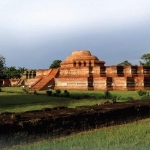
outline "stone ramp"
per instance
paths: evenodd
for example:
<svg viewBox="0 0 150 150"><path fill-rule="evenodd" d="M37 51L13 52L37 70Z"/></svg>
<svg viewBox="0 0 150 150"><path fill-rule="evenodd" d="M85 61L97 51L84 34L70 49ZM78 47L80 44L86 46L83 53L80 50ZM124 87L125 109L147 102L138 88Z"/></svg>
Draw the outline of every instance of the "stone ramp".
<svg viewBox="0 0 150 150"><path fill-rule="evenodd" d="M36 84L32 85L31 90L46 90L48 87L48 85L52 85L54 88L54 78L58 75L59 69L51 69L50 73L46 76L44 77L39 79Z"/></svg>

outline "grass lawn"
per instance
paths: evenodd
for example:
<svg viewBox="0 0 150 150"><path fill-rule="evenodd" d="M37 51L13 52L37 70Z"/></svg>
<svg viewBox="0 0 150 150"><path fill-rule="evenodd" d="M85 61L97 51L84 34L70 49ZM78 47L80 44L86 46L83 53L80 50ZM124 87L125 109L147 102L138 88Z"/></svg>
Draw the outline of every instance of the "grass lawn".
<svg viewBox="0 0 150 150"><path fill-rule="evenodd" d="M91 98L77 99L79 98L75 99L62 97L54 97L46 95L46 91L37 91L38 95L34 95L32 90L30 93L31 94L21 94L22 90L22 88L20 87L2 87L2 92L0 92L0 113L3 112L21 112L29 110L38 110L47 107L51 108L57 106L64 106L71 107L73 108L77 106L88 105L93 105L101 102L103 100L98 98L100 94L101 95L104 94L104 91L69 91L70 95L78 95L79 97L85 95L89 95L92 97L96 97L92 99ZM135 99L139 99L139 94L138 96L137 91L110 91L110 93L114 95L127 96L131 96ZM119 101L124 101L122 100L116 100Z"/></svg>
<svg viewBox="0 0 150 150"><path fill-rule="evenodd" d="M10 149L13 150L65 150L150 150L150 119L144 119L146 120L137 121L132 123L121 125L120 125L109 127L102 128L91 131L83 132L69 136L56 139L41 139L35 143L31 143L27 145L22 145L14 146ZM9 150L9 149L8 147L7 150Z"/></svg>
<svg viewBox="0 0 150 150"><path fill-rule="evenodd" d="M21 112L29 110L38 110L47 107L51 108L57 106L64 106L71 107L73 108L77 106L88 105L93 105L98 103L101 101L98 99L92 99L94 100L88 99L83 99L81 100L69 98L59 97L53 97L46 95L46 91L38 91L38 95L36 95L32 94L34 92L30 92L31 94L21 94L22 90L20 87L6 87L1 89L4 92L0 92L0 113L3 112Z"/></svg>

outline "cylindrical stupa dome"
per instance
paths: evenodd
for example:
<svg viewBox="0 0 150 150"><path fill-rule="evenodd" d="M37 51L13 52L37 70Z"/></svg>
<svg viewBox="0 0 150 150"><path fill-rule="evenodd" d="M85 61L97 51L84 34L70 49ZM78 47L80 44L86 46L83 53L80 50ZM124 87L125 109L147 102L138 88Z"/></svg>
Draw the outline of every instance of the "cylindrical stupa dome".
<svg viewBox="0 0 150 150"><path fill-rule="evenodd" d="M104 61L100 61L96 56L91 55L90 51L86 50L76 50L78 51L73 51L71 55L66 58L65 61L61 63L61 67L64 67L75 66L76 62L77 63L81 64L80 63L84 64L82 63L92 64L92 66L104 66L105 62ZM79 66L81 65L76 65ZM86 66L88 65L83 65ZM83 66L82 64L81 66Z"/></svg>
<svg viewBox="0 0 150 150"><path fill-rule="evenodd" d="M89 60L95 60L99 61L99 59L95 56L91 55L90 51L86 50L80 50L76 51L73 51L71 56L68 56L65 61L65 62L69 62L72 61L70 62L74 61Z"/></svg>

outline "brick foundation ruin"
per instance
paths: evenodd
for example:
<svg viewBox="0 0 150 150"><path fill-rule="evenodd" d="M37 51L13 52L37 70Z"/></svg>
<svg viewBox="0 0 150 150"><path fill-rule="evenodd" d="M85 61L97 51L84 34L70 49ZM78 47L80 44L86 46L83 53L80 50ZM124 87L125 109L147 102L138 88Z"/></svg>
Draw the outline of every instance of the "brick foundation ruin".
<svg viewBox="0 0 150 150"><path fill-rule="evenodd" d="M47 134L50 136L54 136L70 134L73 132L77 132L89 130L110 125L120 124L129 122L145 118L150 117L150 100L144 101L135 101L119 103L102 105L88 106L81 106L74 108L69 108L61 106L60 107L50 108L44 108L40 110L29 111L20 113L1 113L0 116L0 134L3 135L8 135L19 132L26 132L29 134Z"/></svg>

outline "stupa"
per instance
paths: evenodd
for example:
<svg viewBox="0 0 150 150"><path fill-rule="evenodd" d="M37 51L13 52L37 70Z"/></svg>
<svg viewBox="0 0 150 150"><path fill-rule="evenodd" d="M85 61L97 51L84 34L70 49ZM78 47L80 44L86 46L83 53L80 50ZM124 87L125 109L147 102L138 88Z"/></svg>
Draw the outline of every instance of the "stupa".
<svg viewBox="0 0 150 150"><path fill-rule="evenodd" d="M100 76L100 68L104 68L105 61L101 61L95 56L91 55L90 51L86 50L79 50L77 51L73 51L71 55L72 56L68 56L65 61L61 63L60 72L58 77L56 78L55 79L55 88L64 89L70 89L87 90L93 90L93 77L98 76Z"/></svg>
<svg viewBox="0 0 150 150"><path fill-rule="evenodd" d="M30 87L31 90L44 90L48 89L49 86L53 88L53 89L72 90L150 90L150 66L105 66L105 62L100 60L95 56L94 56L87 50L76 50L78 51L73 51L71 55L66 58L60 65L60 68L54 69L49 69L29 70L25 72L24 73L21 80L18 80L18 82L13 83L13 80L9 80L8 82L4 81L0 83L2 84L14 85L18 86L18 85L23 83L24 80L24 85Z"/></svg>

